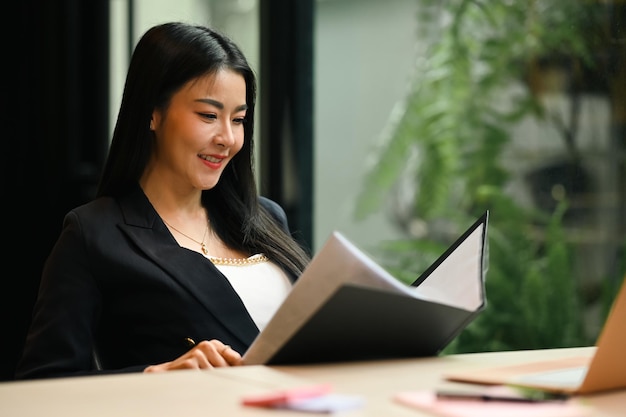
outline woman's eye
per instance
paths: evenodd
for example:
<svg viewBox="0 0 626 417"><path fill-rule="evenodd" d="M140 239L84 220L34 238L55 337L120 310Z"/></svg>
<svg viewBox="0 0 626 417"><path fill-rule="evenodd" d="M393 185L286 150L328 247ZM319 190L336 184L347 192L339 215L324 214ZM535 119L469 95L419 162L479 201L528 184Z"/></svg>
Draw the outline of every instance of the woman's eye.
<svg viewBox="0 0 626 417"><path fill-rule="evenodd" d="M211 119L213 120L217 118L216 114L210 113L199 113L199 115L203 118L207 119Z"/></svg>
<svg viewBox="0 0 626 417"><path fill-rule="evenodd" d="M236 118L232 121L236 124L242 124L246 122L246 118L244 117L240 117L242 118Z"/></svg>

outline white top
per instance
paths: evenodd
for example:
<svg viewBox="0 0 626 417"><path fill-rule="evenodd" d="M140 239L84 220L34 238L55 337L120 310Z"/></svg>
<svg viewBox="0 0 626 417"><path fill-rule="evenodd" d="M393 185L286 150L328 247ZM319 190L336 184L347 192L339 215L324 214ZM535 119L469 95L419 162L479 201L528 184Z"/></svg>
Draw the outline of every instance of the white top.
<svg viewBox="0 0 626 417"><path fill-rule="evenodd" d="M259 330L263 330L290 291L292 284L283 270L271 261L266 261L230 265L215 263L216 267L224 274L240 297ZM253 255L250 259L260 255Z"/></svg>

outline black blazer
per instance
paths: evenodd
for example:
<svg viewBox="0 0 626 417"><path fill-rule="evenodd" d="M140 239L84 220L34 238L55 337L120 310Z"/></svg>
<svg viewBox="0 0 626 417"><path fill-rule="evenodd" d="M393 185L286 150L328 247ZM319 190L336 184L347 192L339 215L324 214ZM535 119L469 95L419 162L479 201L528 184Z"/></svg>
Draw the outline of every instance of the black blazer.
<svg viewBox="0 0 626 417"><path fill-rule="evenodd" d="M228 281L211 262L199 253L180 247L158 215L141 189L137 187L134 192L119 200L107 197L97 199L66 214L60 236L44 266L39 292L21 361L17 366L16 379L88 374L93 372L93 352L97 351L102 368L111 372L140 371L149 365L173 360L190 349L189 338L195 341L218 339L243 354L259 332L239 297ZM284 210L273 201L261 197L261 203L288 232Z"/></svg>

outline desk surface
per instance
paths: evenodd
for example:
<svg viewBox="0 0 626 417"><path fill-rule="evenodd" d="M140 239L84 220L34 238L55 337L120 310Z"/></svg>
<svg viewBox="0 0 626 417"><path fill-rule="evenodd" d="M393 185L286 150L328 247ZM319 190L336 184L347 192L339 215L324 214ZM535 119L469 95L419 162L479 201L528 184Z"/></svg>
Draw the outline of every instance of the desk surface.
<svg viewBox="0 0 626 417"><path fill-rule="evenodd" d="M302 416L308 413L270 410L241 406L243 396L263 393L272 390L321 383L331 383L338 394L359 395L365 397L365 406L357 410L341 412L340 416L425 416L429 415L393 402L392 395L401 391L449 387L462 385L442 380L442 373L508 365L530 361L593 354L594 347L561 349L467 354L436 357L368 362L297 366L250 366L216 369L208 371L180 371L158 374L132 374L63 378L59 379L0 383L0 416L20 417L25 416L66 417L81 416L130 416L137 417L182 416L186 417L203 416ZM585 402L592 408L594 417L624 416L626 408L626 390L585 397Z"/></svg>

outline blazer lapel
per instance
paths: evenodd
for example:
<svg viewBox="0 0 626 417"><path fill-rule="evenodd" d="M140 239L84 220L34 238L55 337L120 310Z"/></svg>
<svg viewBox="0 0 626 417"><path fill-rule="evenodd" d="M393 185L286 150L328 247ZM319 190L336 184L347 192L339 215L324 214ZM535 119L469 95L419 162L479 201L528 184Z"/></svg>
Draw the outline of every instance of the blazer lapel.
<svg viewBox="0 0 626 417"><path fill-rule="evenodd" d="M142 190L138 186L135 191L119 200L124 217L125 223L120 225L122 229L154 262L158 264L175 280L179 283L241 341L249 345L258 334L258 329L252 320L241 300L226 278L214 265L200 254L180 247L154 209Z"/></svg>

